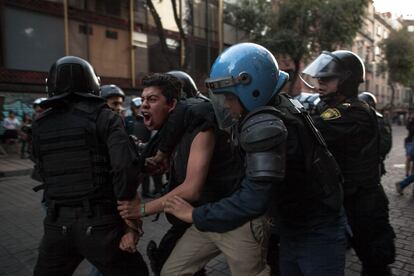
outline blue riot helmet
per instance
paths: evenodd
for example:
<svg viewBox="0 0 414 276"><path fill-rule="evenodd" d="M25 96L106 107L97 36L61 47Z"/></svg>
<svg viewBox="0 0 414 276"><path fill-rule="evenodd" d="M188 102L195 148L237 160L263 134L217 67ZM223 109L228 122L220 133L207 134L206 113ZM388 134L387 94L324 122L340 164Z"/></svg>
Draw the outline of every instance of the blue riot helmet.
<svg viewBox="0 0 414 276"><path fill-rule="evenodd" d="M288 74L280 70L277 62L273 55L265 48L257 44L251 43L239 43L225 50L215 61L210 72L210 76L206 81L219 124L221 129L226 129L235 123L240 119L232 116L225 106L225 99L226 95L230 94L236 97L247 112L251 111L258 107L267 105L274 96L279 93L283 86L288 80Z"/></svg>

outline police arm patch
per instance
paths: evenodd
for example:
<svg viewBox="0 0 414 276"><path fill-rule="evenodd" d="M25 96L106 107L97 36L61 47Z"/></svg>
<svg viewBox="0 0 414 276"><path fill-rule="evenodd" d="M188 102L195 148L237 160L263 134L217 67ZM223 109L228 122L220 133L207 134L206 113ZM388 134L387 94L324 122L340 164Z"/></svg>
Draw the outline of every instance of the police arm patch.
<svg viewBox="0 0 414 276"><path fill-rule="evenodd" d="M323 120L331 120L336 119L341 117L341 115L340 111L336 108L329 108L325 110L320 116Z"/></svg>

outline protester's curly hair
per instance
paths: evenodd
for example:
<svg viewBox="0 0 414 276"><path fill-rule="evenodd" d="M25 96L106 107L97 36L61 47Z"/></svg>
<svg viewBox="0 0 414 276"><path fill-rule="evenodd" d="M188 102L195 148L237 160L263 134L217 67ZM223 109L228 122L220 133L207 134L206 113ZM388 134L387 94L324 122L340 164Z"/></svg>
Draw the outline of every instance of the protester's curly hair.
<svg viewBox="0 0 414 276"><path fill-rule="evenodd" d="M174 99L178 100L180 96L182 88L182 84L180 80L177 78L171 75L162 73L156 73L149 75L145 76L142 80L142 84L144 88L148 87L153 86L159 87L161 89L162 93L166 98L167 99L167 103L169 103Z"/></svg>

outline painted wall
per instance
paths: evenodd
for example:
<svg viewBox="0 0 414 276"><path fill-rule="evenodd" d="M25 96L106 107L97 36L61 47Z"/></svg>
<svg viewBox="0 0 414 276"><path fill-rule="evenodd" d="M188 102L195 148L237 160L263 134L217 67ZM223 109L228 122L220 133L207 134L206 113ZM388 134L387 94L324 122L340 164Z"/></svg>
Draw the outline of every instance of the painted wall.
<svg viewBox="0 0 414 276"><path fill-rule="evenodd" d="M14 111L19 119L20 120L22 119L23 113L27 113L31 115L34 113L32 106L33 103L37 98L46 97L46 93L44 94L25 93L5 92L0 92L0 111L4 117L7 117L9 111Z"/></svg>

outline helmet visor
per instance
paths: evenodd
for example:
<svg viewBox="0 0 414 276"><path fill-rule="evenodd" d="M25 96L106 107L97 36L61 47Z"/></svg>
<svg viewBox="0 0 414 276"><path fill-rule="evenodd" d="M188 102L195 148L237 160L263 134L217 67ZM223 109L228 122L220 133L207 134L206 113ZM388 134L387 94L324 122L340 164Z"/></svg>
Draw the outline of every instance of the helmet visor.
<svg viewBox="0 0 414 276"><path fill-rule="evenodd" d="M235 96L230 93L224 93L216 94L209 90L209 95L215 114L218 125L220 129L230 132L231 127L235 125L238 121L241 115L232 112L231 108L229 104L229 100L239 100ZM236 99L229 99L234 98Z"/></svg>
<svg viewBox="0 0 414 276"><path fill-rule="evenodd" d="M321 55L305 68L302 73L313 78L336 77L340 77L344 75L344 70L341 65L339 59L330 53L324 51Z"/></svg>

